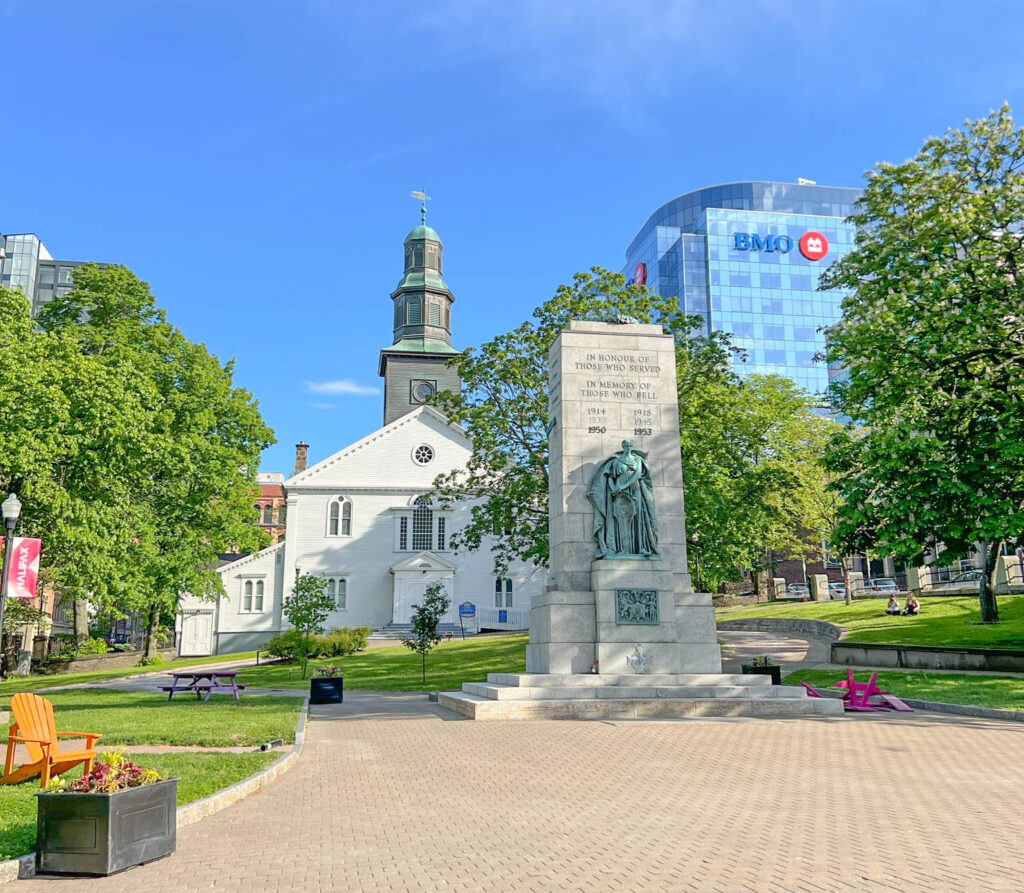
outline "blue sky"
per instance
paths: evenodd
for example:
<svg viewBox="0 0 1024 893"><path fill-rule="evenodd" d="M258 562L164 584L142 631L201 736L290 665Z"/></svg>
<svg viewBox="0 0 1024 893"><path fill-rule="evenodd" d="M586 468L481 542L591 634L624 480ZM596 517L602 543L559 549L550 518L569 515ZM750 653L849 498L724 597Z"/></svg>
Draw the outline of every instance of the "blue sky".
<svg viewBox="0 0 1024 893"><path fill-rule="evenodd" d="M1024 10L1018 2L769 2L442 0L420 3L281 0L122 0L0 0L0 55L5 73L0 232L36 232L57 258L124 263L147 281L175 324L223 358L237 357L236 380L255 394L280 443L264 455L263 469L290 471L297 439L308 440L315 461L380 426L382 413L377 351L391 343L390 294L402 274L402 238L419 220L410 190L425 186L432 199L429 219L445 241L445 277L457 297L453 320L455 346L471 346L519 323L574 272L597 264L619 269L629 242L655 207L684 191L725 181L760 179L856 186L878 160L902 161L932 135L1009 100L1024 120Z"/></svg>

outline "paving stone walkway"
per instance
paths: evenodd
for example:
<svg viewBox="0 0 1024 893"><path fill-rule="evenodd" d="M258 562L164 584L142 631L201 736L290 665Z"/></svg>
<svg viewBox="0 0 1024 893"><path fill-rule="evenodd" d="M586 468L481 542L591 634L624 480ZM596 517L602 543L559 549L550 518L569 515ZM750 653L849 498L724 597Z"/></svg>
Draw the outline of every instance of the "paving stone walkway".
<svg viewBox="0 0 1024 893"><path fill-rule="evenodd" d="M458 718L419 695L347 693L345 705L312 708L306 748L298 764L265 791L180 831L176 855L111 878L93 880L40 878L19 883L19 890L51 893L99 891L334 891L549 891L962 891L1021 890L1024 882L1019 840L1024 839L1024 727L996 721L917 715L764 721L738 719L665 722L538 722L476 723Z"/></svg>

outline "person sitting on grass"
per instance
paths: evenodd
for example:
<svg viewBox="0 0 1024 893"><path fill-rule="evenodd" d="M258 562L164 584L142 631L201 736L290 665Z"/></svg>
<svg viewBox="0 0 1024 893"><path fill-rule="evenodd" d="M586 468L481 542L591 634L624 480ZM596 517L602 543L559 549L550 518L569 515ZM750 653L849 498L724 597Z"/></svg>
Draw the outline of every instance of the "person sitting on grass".
<svg viewBox="0 0 1024 893"><path fill-rule="evenodd" d="M915 595L911 593L906 600L905 607L902 613L906 616L915 616L919 614L920 610L920 604Z"/></svg>
<svg viewBox="0 0 1024 893"><path fill-rule="evenodd" d="M890 594L887 606L885 612L888 615L900 616L901 612L899 601L895 594Z"/></svg>

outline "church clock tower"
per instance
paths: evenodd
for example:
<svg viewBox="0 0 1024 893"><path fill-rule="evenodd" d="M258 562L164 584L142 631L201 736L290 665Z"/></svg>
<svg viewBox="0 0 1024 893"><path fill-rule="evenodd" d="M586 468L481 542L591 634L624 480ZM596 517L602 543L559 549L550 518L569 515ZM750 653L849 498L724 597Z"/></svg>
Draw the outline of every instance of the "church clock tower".
<svg viewBox="0 0 1024 893"><path fill-rule="evenodd" d="M461 392L461 381L455 369L446 366L446 361L460 352L451 346L451 311L455 298L442 278L442 242L436 231L425 224L425 206L421 224L409 233L404 242L404 276L391 296L394 314L394 344L380 352L379 371L385 384L384 425L388 424L423 404L437 391Z"/></svg>

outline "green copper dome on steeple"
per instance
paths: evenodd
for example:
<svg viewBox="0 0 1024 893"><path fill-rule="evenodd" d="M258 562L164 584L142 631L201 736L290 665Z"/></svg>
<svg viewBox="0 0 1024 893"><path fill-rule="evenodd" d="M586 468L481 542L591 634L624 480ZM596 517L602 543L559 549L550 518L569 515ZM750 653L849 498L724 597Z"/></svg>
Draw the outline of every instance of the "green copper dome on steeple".
<svg viewBox="0 0 1024 893"><path fill-rule="evenodd" d="M409 233L404 241L405 245L411 241L424 240L432 240L441 243L440 237L434 229L422 223Z"/></svg>

